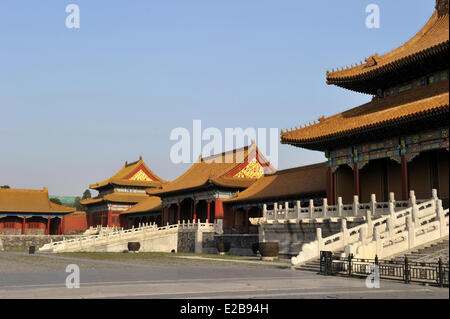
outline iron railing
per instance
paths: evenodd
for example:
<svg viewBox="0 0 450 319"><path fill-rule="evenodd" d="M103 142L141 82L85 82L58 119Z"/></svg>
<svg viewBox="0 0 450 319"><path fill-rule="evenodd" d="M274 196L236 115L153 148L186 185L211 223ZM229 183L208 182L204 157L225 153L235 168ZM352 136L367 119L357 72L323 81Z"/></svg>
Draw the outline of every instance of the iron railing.
<svg viewBox="0 0 450 319"><path fill-rule="evenodd" d="M320 274L325 275L342 275L352 277L367 277L374 265L378 266L378 271L380 279L400 280L406 283L414 282L440 286L441 287L449 287L449 263L443 263L441 257L437 263L415 262L411 262L406 256L402 261L394 260L379 260L377 256L373 259L361 259L353 258L352 254L346 258L339 255L334 255L328 251L321 251L320 256Z"/></svg>

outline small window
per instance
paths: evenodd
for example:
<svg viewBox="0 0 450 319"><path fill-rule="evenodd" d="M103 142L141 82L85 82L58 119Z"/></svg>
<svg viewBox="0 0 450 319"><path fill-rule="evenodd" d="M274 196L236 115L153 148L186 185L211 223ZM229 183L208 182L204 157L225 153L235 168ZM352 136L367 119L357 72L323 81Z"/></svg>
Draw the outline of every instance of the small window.
<svg viewBox="0 0 450 319"><path fill-rule="evenodd" d="M28 224L28 228L31 229L39 229L40 227L40 223L36 222L32 222Z"/></svg>
<svg viewBox="0 0 450 319"><path fill-rule="evenodd" d="M15 227L15 222L3 222L3 228L6 229L14 229Z"/></svg>

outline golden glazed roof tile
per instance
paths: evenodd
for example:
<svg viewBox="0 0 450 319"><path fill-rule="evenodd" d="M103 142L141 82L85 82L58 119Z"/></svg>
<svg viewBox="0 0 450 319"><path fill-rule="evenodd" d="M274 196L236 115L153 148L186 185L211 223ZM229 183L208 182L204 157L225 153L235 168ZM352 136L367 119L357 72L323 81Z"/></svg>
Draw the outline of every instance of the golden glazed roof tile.
<svg viewBox="0 0 450 319"><path fill-rule="evenodd" d="M158 195L194 189L210 184L214 184L219 186L239 188L246 188L258 179L249 174L244 177L236 177L240 171L245 168L250 159L256 158L266 172L274 172L275 170L260 152L253 142L250 146L216 155L206 158L202 158L191 166L191 168L182 175L173 181L165 185L160 189L150 189L146 192L151 195Z"/></svg>
<svg viewBox="0 0 450 319"><path fill-rule="evenodd" d="M146 213L155 212L161 211L162 207L162 202L160 198L156 196L150 196L133 206L129 209L121 213L122 214Z"/></svg>
<svg viewBox="0 0 450 319"><path fill-rule="evenodd" d="M127 203L136 203L148 198L147 194L122 193L118 192L112 192L114 193L107 194L101 197L97 197L84 200L83 200L79 202L83 205L90 205L102 202L106 202Z"/></svg>
<svg viewBox="0 0 450 319"><path fill-rule="evenodd" d="M424 116L433 112L441 112L448 113L449 103L449 80L431 85L389 97L380 99L376 99L363 105L321 120L319 123L290 131L282 131L281 136L281 142L285 144L303 145L314 142L334 139L346 135L369 130L375 127L384 126L401 121L407 121Z"/></svg>
<svg viewBox="0 0 450 319"><path fill-rule="evenodd" d="M72 213L77 209L56 204L50 201L47 188L42 190L16 189L0 189L0 212L19 213L47 213L51 214Z"/></svg>
<svg viewBox="0 0 450 319"><path fill-rule="evenodd" d="M163 180L151 171L141 157L138 161L131 163L126 162L124 166L115 174L110 178L104 181L90 185L90 189L98 189L110 184L117 185L125 186L148 187L159 187L167 182Z"/></svg>
<svg viewBox="0 0 450 319"><path fill-rule="evenodd" d="M238 196L223 202L232 204L272 199L282 199L292 197L306 196L316 194L324 194L326 191L326 176L327 168L326 163L321 163L278 171L273 174L264 176L248 188L238 194Z"/></svg>

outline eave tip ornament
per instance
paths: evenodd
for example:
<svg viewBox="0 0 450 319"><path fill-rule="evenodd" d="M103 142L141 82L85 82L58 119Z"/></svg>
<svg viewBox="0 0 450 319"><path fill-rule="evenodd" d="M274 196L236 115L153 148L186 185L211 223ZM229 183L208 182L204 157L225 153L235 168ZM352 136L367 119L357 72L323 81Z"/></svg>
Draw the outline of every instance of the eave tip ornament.
<svg viewBox="0 0 450 319"><path fill-rule="evenodd" d="M371 67L372 67L378 64L377 60L378 58L378 54L376 54L369 57L370 58L365 59L366 64L365 66L366 68Z"/></svg>

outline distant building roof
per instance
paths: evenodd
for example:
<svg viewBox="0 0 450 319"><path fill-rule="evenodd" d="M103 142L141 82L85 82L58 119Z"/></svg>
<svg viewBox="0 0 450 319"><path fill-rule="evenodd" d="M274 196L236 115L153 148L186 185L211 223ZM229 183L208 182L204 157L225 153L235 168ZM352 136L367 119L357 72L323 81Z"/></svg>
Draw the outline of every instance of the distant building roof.
<svg viewBox="0 0 450 319"><path fill-rule="evenodd" d="M247 188L266 173L271 173L276 170L265 158L260 152L253 142L251 145L243 148L226 152L205 158L201 158L191 166L191 168L182 175L173 181L166 184L160 189L150 189L146 192L151 195L159 195L191 190L211 184L224 187L235 188Z"/></svg>
<svg viewBox="0 0 450 319"><path fill-rule="evenodd" d="M162 202L160 198L156 196L150 196L137 204L133 206L129 209L121 213L121 215L124 214L145 213L156 212L161 211L162 207Z"/></svg>
<svg viewBox="0 0 450 319"><path fill-rule="evenodd" d="M144 193L143 194L125 193L114 192L100 197L91 198L80 201L81 205L89 205L98 203L103 202L107 202L128 203L137 203L149 197L148 196L148 195Z"/></svg>
<svg viewBox="0 0 450 319"><path fill-rule="evenodd" d="M101 182L96 183L89 186L93 189L98 189L108 185L134 186L139 187L159 187L167 182L159 177L154 173L150 169L142 159L142 156L138 161L131 163L126 162L124 166L115 174L110 178Z"/></svg>
<svg viewBox="0 0 450 319"><path fill-rule="evenodd" d="M75 208L68 207L56 204L50 201L47 187L42 190L18 189L0 189L0 212L19 213L36 213L63 214L75 212Z"/></svg>

